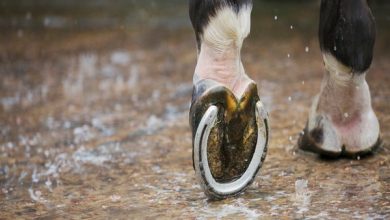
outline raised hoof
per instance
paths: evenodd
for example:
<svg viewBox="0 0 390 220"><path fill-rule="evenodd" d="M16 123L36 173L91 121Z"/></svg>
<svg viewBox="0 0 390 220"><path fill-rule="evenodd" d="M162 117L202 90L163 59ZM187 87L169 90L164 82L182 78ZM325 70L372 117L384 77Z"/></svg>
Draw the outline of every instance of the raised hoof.
<svg viewBox="0 0 390 220"><path fill-rule="evenodd" d="M232 92L225 87L212 80L200 80L194 88L192 103L190 111L190 124L192 128L193 138L193 163L196 174L206 195L212 199L221 199L239 194L246 189L246 187L252 183L266 156L268 140L268 125L267 114L257 94L257 87L255 83L249 84L241 98L237 100Z"/></svg>

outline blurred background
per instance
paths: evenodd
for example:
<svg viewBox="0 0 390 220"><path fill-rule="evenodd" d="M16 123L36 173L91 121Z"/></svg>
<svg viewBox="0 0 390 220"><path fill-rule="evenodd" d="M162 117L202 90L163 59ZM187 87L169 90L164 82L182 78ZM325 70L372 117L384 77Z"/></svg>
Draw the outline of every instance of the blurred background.
<svg viewBox="0 0 390 220"><path fill-rule="evenodd" d="M371 89L373 106L381 122L382 134L385 144L375 156L354 160L329 161L296 150L296 141L305 124L312 97L319 91L323 68L317 35L320 1L316 0L255 0L252 15L252 31L243 48L243 62L248 74L260 85L260 95L270 112L272 137L267 158L258 178L246 193L237 198L216 202L208 201L196 181L191 160L192 143L188 120L188 111L192 88L192 76L196 61L195 39L188 16L187 0L158 1L154 0L98 0L94 1L58 0L0 0L0 219L20 218L68 218L76 216L83 218L151 218L162 217L185 218L256 218L263 217L322 218L361 218L384 219L390 217L390 166L388 141L390 137L390 44L390 1L374 0L370 2L377 24L377 37L373 64L367 79Z"/></svg>

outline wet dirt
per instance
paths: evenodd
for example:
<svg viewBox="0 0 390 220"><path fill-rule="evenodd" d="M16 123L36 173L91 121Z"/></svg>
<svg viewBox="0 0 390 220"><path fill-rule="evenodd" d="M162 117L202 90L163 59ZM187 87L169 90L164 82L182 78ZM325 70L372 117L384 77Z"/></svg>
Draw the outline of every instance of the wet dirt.
<svg viewBox="0 0 390 220"><path fill-rule="evenodd" d="M170 218L183 219L246 218L250 219L263 218L348 219L355 218L390 219L390 108L389 17L386 13L390 7L388 3L377 3L373 9L378 25L378 34L373 64L367 78L371 89L373 106L379 118L384 144L376 154L364 158L331 160L297 150L296 145L299 134L304 127L313 96L318 92L324 71L317 38L318 2L272 3L266 1L255 4L252 22L252 34L243 47L243 62L248 73L259 85L260 95L270 113L271 135L268 155L253 185L245 192L237 197L219 201L208 201L195 178L191 157L191 135L188 117L192 88L192 76L196 60L195 40L187 15L186 1L173 1L163 6L152 0L145 3L130 3L128 11L120 7L106 7L107 12L101 12L101 6L92 7L91 11L80 8L76 17L69 10L45 10L38 6L13 6L1 17L0 56L0 219L61 219L65 218L88 219L111 219Z"/></svg>

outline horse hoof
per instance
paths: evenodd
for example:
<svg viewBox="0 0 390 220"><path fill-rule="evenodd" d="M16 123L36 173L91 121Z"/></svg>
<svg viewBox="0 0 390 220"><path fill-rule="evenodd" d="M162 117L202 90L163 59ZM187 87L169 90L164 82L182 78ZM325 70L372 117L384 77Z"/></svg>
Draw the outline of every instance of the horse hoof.
<svg viewBox="0 0 390 220"><path fill-rule="evenodd" d="M193 163L196 174L206 195L212 199L221 199L236 195L242 192L252 183L264 160L267 152L268 139L269 133L267 113L257 94L257 87L255 83L249 84L239 101L230 90L214 81L210 80L202 80L194 87L193 98L190 113L190 123L192 128L193 138Z"/></svg>

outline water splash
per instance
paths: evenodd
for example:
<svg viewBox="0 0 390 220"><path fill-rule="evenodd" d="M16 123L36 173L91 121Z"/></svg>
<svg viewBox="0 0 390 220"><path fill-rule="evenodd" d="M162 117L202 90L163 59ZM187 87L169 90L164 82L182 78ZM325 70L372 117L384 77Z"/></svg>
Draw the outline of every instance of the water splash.
<svg viewBox="0 0 390 220"><path fill-rule="evenodd" d="M298 209L297 213L301 213L300 214L308 211L309 210L309 206L311 202L311 194L308 188L308 180L300 179L299 179L295 181L295 201L298 208Z"/></svg>
<svg viewBox="0 0 390 220"><path fill-rule="evenodd" d="M130 54L128 52L124 51L114 51L111 55L110 59L113 64L121 65L125 65L129 63L130 61Z"/></svg>
<svg viewBox="0 0 390 220"><path fill-rule="evenodd" d="M206 219L210 218L223 219L231 218L234 219L240 218L253 219L257 219L263 215L262 213L258 212L258 210L252 209L247 206L243 199L237 199L231 204L224 204L221 206L213 207L211 204L210 206L207 202L204 207L199 210L201 212L201 216Z"/></svg>

